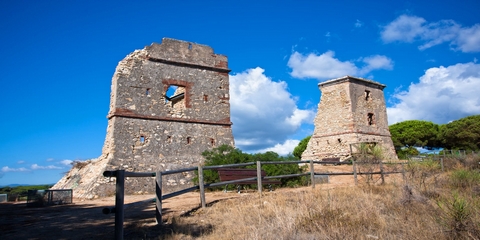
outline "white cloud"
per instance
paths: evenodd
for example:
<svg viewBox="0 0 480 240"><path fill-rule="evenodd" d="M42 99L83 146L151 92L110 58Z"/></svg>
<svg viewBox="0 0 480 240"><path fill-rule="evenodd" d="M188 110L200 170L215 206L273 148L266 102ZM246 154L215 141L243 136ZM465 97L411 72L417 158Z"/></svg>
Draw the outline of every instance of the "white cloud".
<svg viewBox="0 0 480 240"><path fill-rule="evenodd" d="M423 25L427 21L424 19L419 17L413 16L401 15L396 19L392 22L386 25L381 33L381 37L383 41L387 43L396 41L413 42L413 40L417 38L424 32Z"/></svg>
<svg viewBox="0 0 480 240"><path fill-rule="evenodd" d="M346 62L342 62L335 58L334 57L334 51L328 51L320 55L318 55L311 53L307 56L305 56L297 52L295 52L291 55L287 65L292 69L291 76L299 78L309 78L307 77L322 79L331 78L335 78L346 75L350 75L354 74L357 70L356 66L352 63L347 61Z"/></svg>
<svg viewBox="0 0 480 240"><path fill-rule="evenodd" d="M62 167L55 166L53 165L45 166L41 166L37 164L32 164L31 167L32 170L43 170L58 169L62 169Z"/></svg>
<svg viewBox="0 0 480 240"><path fill-rule="evenodd" d="M71 160L63 160L59 162L61 163L61 164L66 166L70 166L73 161Z"/></svg>
<svg viewBox="0 0 480 240"><path fill-rule="evenodd" d="M385 69L389 70L393 69L393 62L388 57L380 55L375 55L358 59L366 65L360 68L352 62L348 61L341 61L333 56L336 54L332 51L328 51L320 55L317 55L313 53L307 55L303 55L295 51L290 57L287 65L292 69L291 76L298 78L315 78L321 80L341 77L347 75L358 75L363 76L374 70L381 69Z"/></svg>
<svg viewBox="0 0 480 240"><path fill-rule="evenodd" d="M368 73L374 70L380 69L391 70L393 69L393 64L392 60L385 56L381 55L375 55L367 57L360 59L367 65L365 66L359 70L360 75L363 75Z"/></svg>
<svg viewBox="0 0 480 240"><path fill-rule="evenodd" d="M455 42L454 42L462 52L480 52L480 24L475 24L475 25L469 28L463 28L459 30L458 36L455 40Z"/></svg>
<svg viewBox="0 0 480 240"><path fill-rule="evenodd" d="M7 166L3 166L5 167L2 167L1 171L4 172L24 172L29 171L28 169L21 167L23 168L11 168Z"/></svg>
<svg viewBox="0 0 480 240"><path fill-rule="evenodd" d="M253 152L275 146L276 144L287 141L288 136L296 132L303 123L311 123L315 115L314 111L298 109L296 102L292 96L287 90L287 84L282 81L276 82L265 75L262 68L258 67L254 69L249 69L244 72L230 76L231 114L233 124L232 128L235 139L236 145L241 149L248 152Z"/></svg>
<svg viewBox="0 0 480 240"><path fill-rule="evenodd" d="M359 28L363 26L364 24L364 23L357 19L354 25L356 28Z"/></svg>
<svg viewBox="0 0 480 240"><path fill-rule="evenodd" d="M290 139L288 140L287 140L283 143L277 143L275 146L260 150L257 152L266 152L270 151L275 152L280 155L284 156L289 154L293 152L294 148L298 145L300 141L298 140L294 140Z"/></svg>
<svg viewBox="0 0 480 240"><path fill-rule="evenodd" d="M417 48L423 50L445 42L449 43L452 48L464 52L476 52L480 51L480 24L476 24L471 27L464 27L452 20L441 20L437 22L428 23L425 19L415 16L402 15L382 28L381 37L385 43L389 43L397 41L402 42L409 42L420 41L421 45Z"/></svg>
<svg viewBox="0 0 480 240"><path fill-rule="evenodd" d="M45 161L50 162L54 161L54 158L49 158Z"/></svg>
<svg viewBox="0 0 480 240"><path fill-rule="evenodd" d="M0 173L13 172L30 172L33 170L46 170L59 169L63 169L63 167L52 165L45 166L41 166L37 164L32 164L30 167L30 169L22 167L20 168L11 168L7 166L2 167L0 171ZM69 160L64 160L60 162L60 163L67 166L68 165L73 161ZM20 164L24 164L26 162L22 160L21 160L16 163Z"/></svg>
<svg viewBox="0 0 480 240"><path fill-rule="evenodd" d="M407 120L426 120L441 124L471 115L480 114L480 95L477 93L480 85L480 64L470 63L451 65L453 66L431 68L427 70L418 83L411 83L408 90L396 93L393 98L397 102L393 107L387 108L389 123L390 124Z"/></svg>
<svg viewBox="0 0 480 240"><path fill-rule="evenodd" d="M327 43L330 42L331 38L332 37L331 32L327 32L324 36L326 37L326 41Z"/></svg>

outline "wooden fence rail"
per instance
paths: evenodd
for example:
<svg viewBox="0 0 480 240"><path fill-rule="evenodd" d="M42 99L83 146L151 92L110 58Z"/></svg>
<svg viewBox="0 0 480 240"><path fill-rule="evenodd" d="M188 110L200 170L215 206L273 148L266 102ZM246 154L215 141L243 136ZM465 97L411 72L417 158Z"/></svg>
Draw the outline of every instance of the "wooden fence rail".
<svg viewBox="0 0 480 240"><path fill-rule="evenodd" d="M380 174L383 182L385 174L403 173L405 175L402 164L402 172L395 171L393 172L383 172L383 163L380 163L380 172L357 172L356 166L363 163L337 162L309 161L298 161L256 162L211 166L201 166L160 172L127 172L124 170L106 171L102 174L106 177L116 177L115 207L105 208L101 211L105 214L115 213L115 239L123 239L124 210L133 206L155 202L156 207L155 216L157 224L162 224L162 200L181 195L196 190L200 190L200 199L202 208L206 208L205 192L205 188L220 186L250 180L257 180L258 191L260 198L262 194L262 180L273 179L288 178L311 175L311 187L315 188L314 175L354 175L356 185L357 183L357 175L372 174ZM155 177L156 198L124 205L125 177ZM237 167L249 166L257 164L257 177L212 183L204 183L203 177L203 170L208 169L215 169ZM199 181L198 185L167 194L162 195L162 176L167 175L193 171L197 170ZM310 166L310 171L305 173L261 177L261 166L271 164L307 164L308 162ZM353 172L327 173L314 173L314 164L333 164L331 165L349 164L353 164Z"/></svg>

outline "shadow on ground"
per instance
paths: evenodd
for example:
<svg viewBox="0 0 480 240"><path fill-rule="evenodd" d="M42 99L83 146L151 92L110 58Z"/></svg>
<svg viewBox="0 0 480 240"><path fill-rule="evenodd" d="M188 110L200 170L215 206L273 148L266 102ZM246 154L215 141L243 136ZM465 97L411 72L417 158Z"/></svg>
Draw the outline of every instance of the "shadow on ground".
<svg viewBox="0 0 480 240"><path fill-rule="evenodd" d="M78 204L62 205L34 208L27 208L25 203L2 203L0 206L0 239L109 239L113 239L115 230L114 226L115 214L102 215L102 209L106 206L101 206L85 204ZM124 234L124 239L156 239L176 233L180 233L194 237L198 237L211 231L214 227L191 224L187 226L183 226L171 220L160 226L156 224L154 216L155 214L155 207L154 203L150 203L129 208L125 211ZM170 209L164 207L163 211L164 219L167 219ZM186 212L188 214L195 209ZM168 219L175 219L173 216Z"/></svg>

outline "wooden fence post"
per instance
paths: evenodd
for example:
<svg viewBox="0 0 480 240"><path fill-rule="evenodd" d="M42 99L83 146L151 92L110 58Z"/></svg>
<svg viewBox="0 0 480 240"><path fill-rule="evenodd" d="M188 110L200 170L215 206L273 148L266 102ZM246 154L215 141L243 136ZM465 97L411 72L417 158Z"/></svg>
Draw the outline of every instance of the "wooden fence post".
<svg viewBox="0 0 480 240"><path fill-rule="evenodd" d="M116 173L116 187L115 208L115 239L119 240L123 240L123 233L124 211L124 196L125 170L117 170Z"/></svg>
<svg viewBox="0 0 480 240"><path fill-rule="evenodd" d="M162 179L161 172L159 171L157 172L156 173L156 215L155 213L156 221L157 225L162 225L162 189L161 191L162 185Z"/></svg>
<svg viewBox="0 0 480 240"><path fill-rule="evenodd" d="M357 174L356 165L356 161L354 161L356 160L352 161L353 168L354 180L356 186L358 183Z"/></svg>
<svg viewBox="0 0 480 240"><path fill-rule="evenodd" d="M200 164L198 167L198 177L199 181L198 181L200 193L200 199L202 208L206 208L205 192L204 185L203 167Z"/></svg>
<svg viewBox="0 0 480 240"><path fill-rule="evenodd" d="M385 182L384 173L383 163L384 162L380 161L380 168L381 176L382 184L386 183Z"/></svg>
<svg viewBox="0 0 480 240"><path fill-rule="evenodd" d="M441 171L444 172L444 159L442 158L440 158L441 167Z"/></svg>
<svg viewBox="0 0 480 240"><path fill-rule="evenodd" d="M402 169L402 176L405 183L406 181L406 175L405 170L404 163L401 163Z"/></svg>
<svg viewBox="0 0 480 240"><path fill-rule="evenodd" d="M261 162L259 161L257 161L257 179L258 191L260 198L262 195L262 175L261 170L262 172L261 166Z"/></svg>
<svg viewBox="0 0 480 240"><path fill-rule="evenodd" d="M313 160L310 160L310 168L311 182L312 188L315 188L315 182L314 169Z"/></svg>

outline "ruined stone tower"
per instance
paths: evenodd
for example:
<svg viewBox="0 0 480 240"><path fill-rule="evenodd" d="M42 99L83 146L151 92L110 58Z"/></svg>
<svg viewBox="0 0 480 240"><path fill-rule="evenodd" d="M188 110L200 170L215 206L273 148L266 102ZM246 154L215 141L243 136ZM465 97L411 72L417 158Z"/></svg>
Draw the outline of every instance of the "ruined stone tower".
<svg viewBox="0 0 480 240"><path fill-rule="evenodd" d="M73 188L75 197L88 198L111 195L115 188L114 180L102 177L103 171L122 169L133 172L154 172L196 166L203 161L202 152L223 144L234 145L230 118L228 62L226 56L215 54L209 46L164 38L161 44L153 44L141 50L137 50L130 54L118 64L112 80L110 108L106 138L101 157L86 164L78 164L63 178L53 188ZM155 192L154 181L148 178L133 178L125 180L126 193L136 193ZM167 189L189 184L193 174L182 175L163 181L168 185Z"/></svg>
<svg viewBox="0 0 480 240"><path fill-rule="evenodd" d="M369 143L376 143L382 147L384 158L389 159L397 159L388 126L385 101L383 91L386 86L377 82L370 80L347 76L323 82L318 84L322 93L320 102L318 106L318 112L314 122L315 129L306 149L302 155L302 159L307 160L321 160L324 158L332 158L337 157L343 160L349 158L351 154L350 144L355 144L364 142Z"/></svg>

